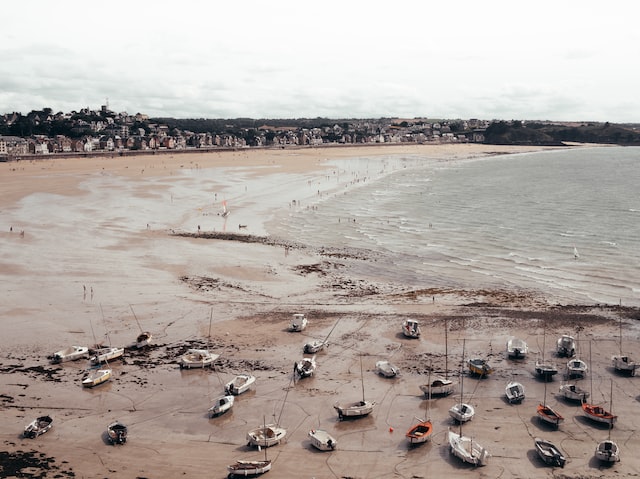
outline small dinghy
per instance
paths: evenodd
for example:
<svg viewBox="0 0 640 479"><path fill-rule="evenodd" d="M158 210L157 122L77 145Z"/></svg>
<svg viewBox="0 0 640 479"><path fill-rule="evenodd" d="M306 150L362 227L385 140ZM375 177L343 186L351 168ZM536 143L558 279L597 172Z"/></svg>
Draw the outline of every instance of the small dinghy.
<svg viewBox="0 0 640 479"><path fill-rule="evenodd" d="M305 378L310 377L315 373L316 367L315 356L310 358L304 358L300 361L294 364L294 372L301 378Z"/></svg>
<svg viewBox="0 0 640 479"><path fill-rule="evenodd" d="M90 370L82 379L82 386L87 388L91 388L97 386L106 382L110 380L112 376L112 370L105 368L103 369Z"/></svg>
<svg viewBox="0 0 640 479"><path fill-rule="evenodd" d="M271 468L271 460L238 460L233 464L227 466L228 474L228 478L255 476L268 472Z"/></svg>
<svg viewBox="0 0 640 479"><path fill-rule="evenodd" d="M405 319L402 324L402 331L404 336L410 338L419 338L421 334L421 330L418 321L411 319Z"/></svg>
<svg viewBox="0 0 640 479"><path fill-rule="evenodd" d="M505 393L508 401L511 404L521 403L525 397L525 393L524 386L518 382L513 381L508 383L505 389Z"/></svg>
<svg viewBox="0 0 640 479"><path fill-rule="evenodd" d="M55 352L51 357L51 362L55 364L61 363L69 361L74 361L83 358L87 358L89 355L89 351L88 347L84 346L72 346L65 349Z"/></svg>
<svg viewBox="0 0 640 479"><path fill-rule="evenodd" d="M210 417L216 417L226 412L232 408L234 404L234 396L230 395L225 395L217 398L213 401L213 405L208 410Z"/></svg>
<svg viewBox="0 0 640 479"><path fill-rule="evenodd" d="M536 450L540 458L548 465L563 468L566 462L566 458L559 448L550 441L535 437L534 442Z"/></svg>
<svg viewBox="0 0 640 479"><path fill-rule="evenodd" d="M571 359L567 364L567 376L569 379L574 378L584 378L588 369L588 365L583 360L577 359Z"/></svg>
<svg viewBox="0 0 640 479"><path fill-rule="evenodd" d="M337 446L337 440L332 436L325 430L319 429L312 429L308 434L312 445L316 448L322 451L330 451L334 450Z"/></svg>
<svg viewBox="0 0 640 479"><path fill-rule="evenodd" d="M607 463L620 462L620 451L618 445L613 441L609 439L600 442L597 446L595 452L595 456L599 461Z"/></svg>
<svg viewBox="0 0 640 479"><path fill-rule="evenodd" d="M116 421L108 425L107 430L108 438L110 443L114 445L122 445L126 443L127 439L128 431L127 426L120 422Z"/></svg>
<svg viewBox="0 0 640 479"><path fill-rule="evenodd" d="M24 438L35 438L45 433L51 429L53 424L53 419L50 415L45 415L37 418L27 425L24 430Z"/></svg>
<svg viewBox="0 0 640 479"><path fill-rule="evenodd" d="M388 361L384 360L376 362L376 372L380 375L389 378L396 377L399 373L399 369L394 365Z"/></svg>
<svg viewBox="0 0 640 479"><path fill-rule="evenodd" d="M235 377L232 381L228 382L225 386L225 393L228 395L239 395L249 390L255 382L256 379L255 376L247 374L240 374Z"/></svg>
<svg viewBox="0 0 640 479"><path fill-rule="evenodd" d="M247 434L247 442L249 446L264 447L270 447L278 444L286 437L287 430L275 424L266 424L249 431Z"/></svg>
<svg viewBox="0 0 640 479"><path fill-rule="evenodd" d="M543 403L542 403L537 406L537 415L542 421L557 427L564 421L564 417L549 406Z"/></svg>
<svg viewBox="0 0 640 479"><path fill-rule="evenodd" d="M428 420L424 420L420 419L417 423L410 427L410 428L405 435L409 441L411 445L421 444L429 441L432 435L433 431L433 426L432 422Z"/></svg>
<svg viewBox="0 0 640 479"><path fill-rule="evenodd" d="M289 331L294 332L299 332L303 331L306 327L308 323L306 316L302 313L295 313L290 323L289 327Z"/></svg>

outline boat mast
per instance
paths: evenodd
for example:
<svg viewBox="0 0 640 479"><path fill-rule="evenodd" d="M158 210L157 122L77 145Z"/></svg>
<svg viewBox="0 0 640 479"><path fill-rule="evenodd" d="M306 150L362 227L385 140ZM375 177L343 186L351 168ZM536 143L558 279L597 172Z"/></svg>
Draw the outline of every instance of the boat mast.
<svg viewBox="0 0 640 479"><path fill-rule="evenodd" d="M142 334L144 331L142 329L137 317L130 303L130 308L138 326Z"/></svg>
<svg viewBox="0 0 640 479"><path fill-rule="evenodd" d="M449 319L445 318L445 379L448 379L448 320Z"/></svg>
<svg viewBox="0 0 640 479"><path fill-rule="evenodd" d="M461 385L460 390L460 406L462 410L463 404L463 390L464 368L464 357L465 353L466 339L463 339L463 344L462 357L460 369L460 381ZM460 437L461 439L462 437L462 427L463 421L460 421L459 433Z"/></svg>
<svg viewBox="0 0 640 479"><path fill-rule="evenodd" d="M362 400L364 406L365 400L365 392L363 375L362 358L362 354L360 354L360 363L361 377L362 395L363 399Z"/></svg>

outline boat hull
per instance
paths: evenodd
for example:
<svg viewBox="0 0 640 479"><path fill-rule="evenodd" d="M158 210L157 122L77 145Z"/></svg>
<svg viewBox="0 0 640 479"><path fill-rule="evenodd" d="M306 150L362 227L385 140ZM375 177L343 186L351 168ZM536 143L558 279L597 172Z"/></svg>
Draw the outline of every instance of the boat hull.
<svg viewBox="0 0 640 479"><path fill-rule="evenodd" d="M243 477L259 475L268 472L271 468L271 460L259 461L244 461L240 460L233 464L226 467L230 477Z"/></svg>
<svg viewBox="0 0 640 479"><path fill-rule="evenodd" d="M465 403L458 403L449 409L449 413L450 417L459 423L469 422L475 415L475 410L473 406L469 404Z"/></svg>
<svg viewBox="0 0 640 479"><path fill-rule="evenodd" d="M526 342L519 339L515 338L507 341L507 354L508 358L513 359L521 359L525 358L528 353L528 347Z"/></svg>
<svg viewBox="0 0 640 479"><path fill-rule="evenodd" d="M114 445L121 445L125 444L127 440L128 430L127 426L117 421L110 424L107 429L107 433L110 443Z"/></svg>
<svg viewBox="0 0 640 479"><path fill-rule="evenodd" d="M404 336L408 338L416 339L421 336L421 332L420 327L418 322L414 320L405 320L402 325L402 331Z"/></svg>
<svg viewBox="0 0 640 479"><path fill-rule="evenodd" d="M215 417L225 413L233 407L234 403L234 396L229 395L219 397L214 400L214 405L208 409L210 417Z"/></svg>
<svg viewBox="0 0 640 479"><path fill-rule="evenodd" d="M557 340L556 351L558 356L563 357L573 357L575 354L575 339L571 336L567 335L563 335Z"/></svg>
<svg viewBox="0 0 640 479"><path fill-rule="evenodd" d="M596 448L595 453L595 457L602 462L609 463L620 462L620 451L618 445L614 441L610 440L606 440L599 443Z"/></svg>
<svg viewBox="0 0 640 479"><path fill-rule="evenodd" d="M468 360L468 366L471 373L475 375L482 376L487 376L493 373L493 368L484 360L477 358Z"/></svg>
<svg viewBox="0 0 640 479"><path fill-rule="evenodd" d="M180 358L179 363L181 369L203 368L212 366L215 361L219 358L219 355L210 353L208 350L200 350L192 349Z"/></svg>
<svg viewBox="0 0 640 479"><path fill-rule="evenodd" d="M316 367L315 358L304 358L300 361L295 363L294 367L294 371L297 373L300 378L305 378L310 377L314 374Z"/></svg>
<svg viewBox="0 0 640 479"><path fill-rule="evenodd" d="M508 401L512 404L520 403L524 400L525 396L525 392L524 387L521 383L515 382L511 382L506 385L505 392Z"/></svg>
<svg viewBox="0 0 640 479"><path fill-rule="evenodd" d="M535 370L537 375L546 381L550 381L558 372L557 368L551 364L539 361L536 362Z"/></svg>
<svg viewBox="0 0 640 479"><path fill-rule="evenodd" d="M95 351L93 356L90 359L92 364L96 365L108 362L122 357L124 353L124 348L101 348Z"/></svg>
<svg viewBox="0 0 640 479"><path fill-rule="evenodd" d="M231 381L225 385L225 393L228 395L239 395L246 392L252 387L255 382L255 377L251 375L242 374L237 376Z"/></svg>
<svg viewBox="0 0 640 479"><path fill-rule="evenodd" d="M279 444L285 437L287 432L286 429L279 427L274 424L267 424L267 425L259 427L248 432L246 437L248 445L258 447L270 447Z"/></svg>
<svg viewBox="0 0 640 479"><path fill-rule="evenodd" d="M82 386L86 388L92 388L100 385L110 380L112 376L112 369L103 369L91 372L82 379Z"/></svg>
<svg viewBox="0 0 640 479"><path fill-rule="evenodd" d="M617 372L630 375L635 377L635 372L638 367L638 365L627 356L612 356L612 365Z"/></svg>
<svg viewBox="0 0 640 479"><path fill-rule="evenodd" d="M77 360L82 358L86 358L89 356L89 352L88 347L80 346L73 346L57 352L53 354L51 358L51 362L55 364L60 363Z"/></svg>
<svg viewBox="0 0 640 479"><path fill-rule="evenodd" d="M562 384L559 390L561 395L567 400L584 402L589 397L590 393L576 385L570 384Z"/></svg>
<svg viewBox="0 0 640 479"><path fill-rule="evenodd" d="M540 438L535 438L534 442L536 450L540 458L548 465L563 468L566 462L566 458L562 452L551 442Z"/></svg>
<svg viewBox="0 0 640 479"><path fill-rule="evenodd" d="M433 432L433 424L429 421L421 421L413 426L407 431L406 436L410 444L414 445L421 444L429 441Z"/></svg>
<svg viewBox="0 0 640 479"><path fill-rule="evenodd" d="M391 363L387 361L377 361L376 364L376 372L380 375L387 378L393 378L399 374L399 370L396 366Z"/></svg>
<svg viewBox="0 0 640 479"><path fill-rule="evenodd" d="M314 354L324 349L329 344L324 341L311 341L313 342L306 343L303 348L303 352L306 354Z"/></svg>
<svg viewBox="0 0 640 479"><path fill-rule="evenodd" d="M472 438L460 435L450 430L448 432L448 439L451 453L464 462L478 466L483 466L487 464L490 457L489 453L486 449L476 442L472 440Z"/></svg>
<svg viewBox="0 0 640 479"><path fill-rule="evenodd" d="M52 428L53 424L53 418L50 416L40 416L34 420L28 425L25 428L23 434L25 438L35 438L47 432Z"/></svg>
<svg viewBox="0 0 640 479"><path fill-rule="evenodd" d="M301 313L295 313L293 317L289 326L289 331L294 332L301 332L306 328L308 321L305 315Z"/></svg>
<svg viewBox="0 0 640 479"><path fill-rule="evenodd" d="M579 359L571 359L567 364L567 373L569 378L581 378L585 377L588 368L587 364L583 361Z"/></svg>
<svg viewBox="0 0 640 479"><path fill-rule="evenodd" d="M370 414L374 409L375 403L368 401L358 401L358 402L347 404L335 404L334 408L337 412L340 420L347 418L357 418L366 416Z"/></svg>
<svg viewBox="0 0 640 479"><path fill-rule="evenodd" d="M596 422L607 424L611 427L617 422L617 416L606 410L600 406L594 405L584 402L583 401L582 408L585 416L592 420Z"/></svg>
<svg viewBox="0 0 640 479"><path fill-rule="evenodd" d="M429 384L424 384L419 386L420 390L423 392L426 397L441 396L445 396L450 394L454 392L455 388L455 383L450 380L442 378L437 378Z"/></svg>
<svg viewBox="0 0 640 479"><path fill-rule="evenodd" d="M537 412L538 416L542 421L546 423L554 426L557 428L560 424L564 422L564 417L555 411L551 407L541 404L537 405Z"/></svg>

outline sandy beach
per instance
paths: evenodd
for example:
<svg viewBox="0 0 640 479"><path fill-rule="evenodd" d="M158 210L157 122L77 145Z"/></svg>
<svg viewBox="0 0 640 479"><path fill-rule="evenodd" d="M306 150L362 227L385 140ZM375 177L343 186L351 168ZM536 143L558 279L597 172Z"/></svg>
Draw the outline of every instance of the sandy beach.
<svg viewBox="0 0 640 479"><path fill-rule="evenodd" d="M233 151L198 154L164 154L129 157L34 160L0 164L0 242L0 276L2 283L0 358L0 477L166 478L175 477L227 477L226 466L238 459L262 459L266 452L247 446L246 432L268 421L287 428L286 441L265 450L274 467L265 477L299 478L542 477L576 478L635 477L640 473L638 427L639 379L618 374L611 368L611 356L623 350L633 356L640 350L639 310L615 305L557 305L536 292L478 289L462 291L365 283L337 266L341 256L296 245L294 239L266 237L264 229L271 210L309 204L317 194L332 194L362 178L385 174L354 170L350 179L321 183L335 168L333 161L367 157L418 157L446 161L542 149L488 145L400 145L396 146ZM452 396L427 399L418 387L429 378L429 370L458 382L463 368L465 401L475 405L476 416L463 430L488 449L492 457L487 466L477 468L463 464L449 453L447 429L454 426L447 410L459 400L460 388ZM555 343L560 334L573 334L579 341L579 355L591 367L581 386L592 392L592 401L612 408L620 419L611 431L584 417L581 407L558 396L568 360L555 355ZM70 345L93 345L98 342L127 348L123 359L112 362L113 380L90 390L79 383L89 365L87 359L51 365L47 356ZM232 411L211 419L207 412L214 398L224 394L224 384L241 372L256 375L255 388L237 397ZM316 354L317 370L312 377L294 380L292 365L302 359L304 342L328 337L329 347ZM568 458L564 469L545 467L534 451L534 437L548 438L561 447ZM332 405L338 401L359 401L363 395L377 404L371 416L340 422ZM207 348L219 355L214 368L185 370L176 361L190 348ZM435 426L431 443L411 448L404 435L409 427L427 414ZM620 445L622 461L611 466L601 465L594 457L595 446L610 435ZM460 364L463 356L488 359L496 371L485 379L472 378ZM54 417L54 428L36 439L24 439L21 432L31 420L47 413ZM307 433L312 429L327 429L339 442L335 451L321 452L311 447ZM536 418L536 405L545 400L566 417L557 431ZM106 426L115 419L129 425L129 441L123 446L108 445ZM535 360L542 355L556 364L560 373L549 383L542 382L534 373ZM524 360L507 359L505 344L513 336L526 340L531 350ZM515 406L505 400L505 385L515 379L526 387L526 400ZM401 332L402 320L411 317L421 322L422 338L406 339ZM401 369L400 377L384 378L374 371L378 360L389 360ZM293 313L305 312L310 322L303 332L287 331ZM152 345L139 350L131 346L141 330L153 333ZM227 222L221 218L220 203L228 199L231 211Z"/></svg>

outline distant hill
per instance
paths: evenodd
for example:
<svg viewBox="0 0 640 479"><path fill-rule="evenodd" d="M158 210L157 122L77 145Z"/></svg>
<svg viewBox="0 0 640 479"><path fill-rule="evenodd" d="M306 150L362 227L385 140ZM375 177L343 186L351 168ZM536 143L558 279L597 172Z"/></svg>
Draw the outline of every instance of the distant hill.
<svg viewBox="0 0 640 479"><path fill-rule="evenodd" d="M564 142L573 142L630 145L640 145L640 129L634 125L624 125L604 123L563 124L547 123L523 123L519 121L507 122L501 121L492 123L485 131L485 143L493 144L536 145L560 145Z"/></svg>

